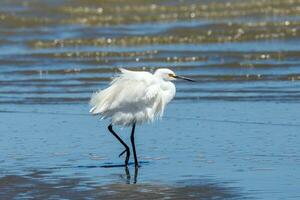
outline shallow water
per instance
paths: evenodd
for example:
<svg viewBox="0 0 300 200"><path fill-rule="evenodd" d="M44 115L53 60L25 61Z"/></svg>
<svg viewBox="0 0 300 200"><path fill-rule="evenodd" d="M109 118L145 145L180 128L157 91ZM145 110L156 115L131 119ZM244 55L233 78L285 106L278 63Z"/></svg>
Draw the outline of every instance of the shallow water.
<svg viewBox="0 0 300 200"><path fill-rule="evenodd" d="M28 1L24 2L4 0L0 2L0 153L0 195L6 198L78 198L138 198L142 195L149 199L178 198L188 197L198 199L250 198L261 199L298 199L300 178L299 120L300 78L300 53L299 26L300 0L231 1L154 1L150 3L142 1L103 1L99 2L78 0L72 1ZM136 173L132 165L127 170L122 167L105 167L123 164L123 158L117 158L122 148L107 131L107 121L101 121L88 114L88 101L93 91L106 86L119 67L152 71L160 67L170 67L179 74L196 79L196 83L177 82L177 98L170 104L162 121L154 124L138 127L136 138L137 148L142 167ZM129 129L116 129L129 143Z"/></svg>

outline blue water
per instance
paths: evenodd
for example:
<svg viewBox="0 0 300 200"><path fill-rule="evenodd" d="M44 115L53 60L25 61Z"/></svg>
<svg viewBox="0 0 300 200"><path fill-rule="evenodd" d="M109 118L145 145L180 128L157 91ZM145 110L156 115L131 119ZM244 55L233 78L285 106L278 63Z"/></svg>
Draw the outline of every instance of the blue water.
<svg viewBox="0 0 300 200"><path fill-rule="evenodd" d="M173 103L168 107L165 117L158 123L137 127L136 142L139 159L142 163L137 179L137 183L170 184L188 179L200 180L207 179L218 184L224 184L228 187L239 188L236 192L244 194L243 197L252 197L261 199L280 198L297 198L300 174L299 169L300 156L298 147L300 122L297 117L298 113L297 104L249 102L197 103L186 102L182 103ZM126 182L116 174L124 175L124 168L102 168L103 165L122 164L124 158L118 158L118 154L123 150L121 146L109 133L106 128L107 123L87 114L88 106L83 105L33 106L23 106L11 113L1 113L0 115L5 124L1 123L2 136L1 140L1 154L5 156L1 157L1 177L10 174L25 174L34 169L44 170L53 172L49 178L58 176L83 177L94 185L101 185ZM129 143L129 130L117 128L117 132ZM128 169L133 173L133 166Z"/></svg>

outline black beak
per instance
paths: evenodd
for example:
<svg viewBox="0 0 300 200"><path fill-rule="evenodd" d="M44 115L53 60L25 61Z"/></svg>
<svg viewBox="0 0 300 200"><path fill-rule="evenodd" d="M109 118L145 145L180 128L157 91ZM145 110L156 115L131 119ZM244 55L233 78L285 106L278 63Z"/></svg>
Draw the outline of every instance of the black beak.
<svg viewBox="0 0 300 200"><path fill-rule="evenodd" d="M182 76L178 76L177 75L173 76L174 78L179 79L180 79L192 82L196 82L196 81Z"/></svg>

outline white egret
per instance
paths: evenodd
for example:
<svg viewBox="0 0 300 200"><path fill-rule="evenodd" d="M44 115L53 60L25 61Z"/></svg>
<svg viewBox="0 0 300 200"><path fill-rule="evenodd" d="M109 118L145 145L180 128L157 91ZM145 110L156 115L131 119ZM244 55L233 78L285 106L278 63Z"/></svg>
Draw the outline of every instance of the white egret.
<svg viewBox="0 0 300 200"><path fill-rule="evenodd" d="M183 79L189 81L193 81L191 79L176 75L172 70L164 68L156 70L154 74L143 71L131 71L120 68L121 74L113 79L108 88L99 91L93 94L90 101L92 107L90 111L93 114L99 114L103 120L105 118L110 118L111 122L108 129L126 149L119 155L119 157L126 152L125 166L128 165L130 154L130 150L128 146L116 133L113 129L113 125L132 126L131 136L132 150L133 148L135 166L138 167L138 162L136 152L134 137L135 128L136 124L140 124L146 122L151 122L158 117L162 117L165 106L174 98L176 90L175 86L171 81L178 79Z"/></svg>

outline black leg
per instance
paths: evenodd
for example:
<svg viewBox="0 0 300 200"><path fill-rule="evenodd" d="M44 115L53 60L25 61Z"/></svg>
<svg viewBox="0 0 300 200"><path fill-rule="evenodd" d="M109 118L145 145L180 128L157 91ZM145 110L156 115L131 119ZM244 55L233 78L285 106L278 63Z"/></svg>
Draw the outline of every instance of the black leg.
<svg viewBox="0 0 300 200"><path fill-rule="evenodd" d="M131 178L130 173L128 167L129 166L125 166L126 182L126 184L130 184L130 180Z"/></svg>
<svg viewBox="0 0 300 200"><path fill-rule="evenodd" d="M138 162L136 153L135 144L134 138L135 126L135 122L132 127L131 138L130 136L131 139L132 147L134 155L135 168L136 167L138 167Z"/></svg>
<svg viewBox="0 0 300 200"><path fill-rule="evenodd" d="M136 184L137 183L138 171L138 167L135 167L134 176L134 178L133 183Z"/></svg>
<svg viewBox="0 0 300 200"><path fill-rule="evenodd" d="M118 140L125 148L125 150L122 154L125 152L126 152L126 155L125 164L127 167L129 159L130 155L130 151L129 148L123 140L116 134L112 128L112 124L111 123L108 127L108 129Z"/></svg>

